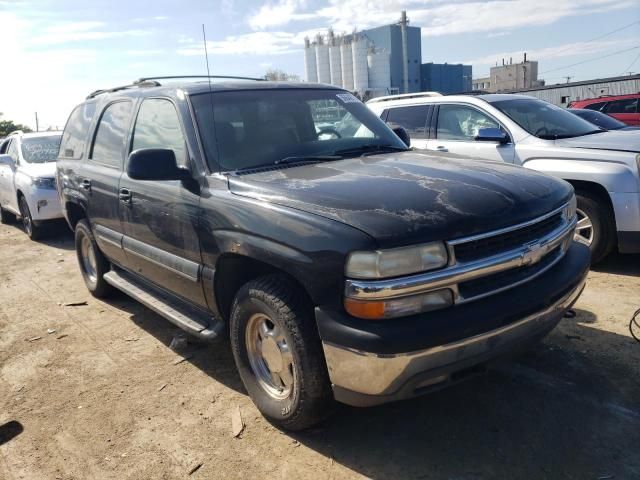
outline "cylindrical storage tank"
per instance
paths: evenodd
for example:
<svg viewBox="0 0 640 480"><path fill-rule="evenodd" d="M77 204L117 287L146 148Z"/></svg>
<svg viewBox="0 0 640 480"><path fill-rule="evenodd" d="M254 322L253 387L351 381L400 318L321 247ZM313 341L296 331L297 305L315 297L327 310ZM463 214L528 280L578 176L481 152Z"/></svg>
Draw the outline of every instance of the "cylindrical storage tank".
<svg viewBox="0 0 640 480"><path fill-rule="evenodd" d="M310 45L308 39L305 42L304 58L305 66L305 73L307 82L311 82L315 83L318 82L317 68L316 61L316 54L315 47Z"/></svg>
<svg viewBox="0 0 640 480"><path fill-rule="evenodd" d="M331 74L331 84L337 86L341 87L343 84L342 74L341 59L341 47L338 45L331 45L329 48L330 74Z"/></svg>
<svg viewBox="0 0 640 480"><path fill-rule="evenodd" d="M367 57L368 47L366 39L356 37L352 44L353 66L354 86L354 90L362 94L368 87L368 72Z"/></svg>
<svg viewBox="0 0 640 480"><path fill-rule="evenodd" d="M390 78L391 74L390 65L390 56L388 52L382 51L370 51L367 57L369 80L369 88L371 89L388 90L391 85Z"/></svg>
<svg viewBox="0 0 640 480"><path fill-rule="evenodd" d="M352 91L354 90L353 65L353 58L351 44L347 42L343 42L340 47L341 59L342 83L342 87L347 90Z"/></svg>
<svg viewBox="0 0 640 480"><path fill-rule="evenodd" d="M329 48L327 44L322 44L318 42L315 47L316 51L316 59L318 82L327 84L331 83L331 79L329 57Z"/></svg>

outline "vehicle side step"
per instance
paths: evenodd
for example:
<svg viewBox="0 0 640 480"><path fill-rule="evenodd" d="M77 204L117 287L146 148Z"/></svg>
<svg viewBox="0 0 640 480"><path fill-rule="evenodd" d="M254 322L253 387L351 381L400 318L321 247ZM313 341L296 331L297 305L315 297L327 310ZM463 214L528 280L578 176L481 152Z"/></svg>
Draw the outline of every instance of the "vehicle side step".
<svg viewBox="0 0 640 480"><path fill-rule="evenodd" d="M172 323L189 333L203 340L212 341L224 331L224 323L193 308L187 306L176 300L165 298L158 292L148 289L132 275L122 270L113 270L104 274L105 281L164 317Z"/></svg>

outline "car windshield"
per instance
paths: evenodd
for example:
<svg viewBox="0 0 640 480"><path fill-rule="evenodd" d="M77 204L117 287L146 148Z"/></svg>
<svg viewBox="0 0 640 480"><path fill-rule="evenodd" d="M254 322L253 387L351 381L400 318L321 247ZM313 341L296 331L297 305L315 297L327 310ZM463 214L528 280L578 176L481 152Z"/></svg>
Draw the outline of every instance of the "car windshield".
<svg viewBox="0 0 640 480"><path fill-rule="evenodd" d="M350 156L375 154L379 151L406 150L406 146L384 123L353 95L345 91L325 89L257 89L251 90L207 93L192 95L191 100L196 116L200 133L209 162L222 170L234 170L301 161L329 161Z"/></svg>
<svg viewBox="0 0 640 480"><path fill-rule="evenodd" d="M529 133L539 138L552 140L565 138L569 138L603 132L603 130L563 109L549 103L537 99L516 98L512 99L489 101L489 103L505 114Z"/></svg>
<svg viewBox="0 0 640 480"><path fill-rule="evenodd" d="M596 126L609 130L618 130L626 127L626 124L608 115L598 111L583 109L569 109L570 112L591 123Z"/></svg>
<svg viewBox="0 0 640 480"><path fill-rule="evenodd" d="M61 135L49 135L47 136L22 138L21 145L22 155L25 161L29 163L40 163L55 162L58 155L61 139Z"/></svg>

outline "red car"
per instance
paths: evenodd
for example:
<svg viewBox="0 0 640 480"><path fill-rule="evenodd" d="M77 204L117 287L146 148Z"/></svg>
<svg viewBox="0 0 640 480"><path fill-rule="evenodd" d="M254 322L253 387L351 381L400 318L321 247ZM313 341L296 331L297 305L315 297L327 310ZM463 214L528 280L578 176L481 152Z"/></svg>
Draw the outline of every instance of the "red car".
<svg viewBox="0 0 640 480"><path fill-rule="evenodd" d="M599 111L609 115L629 125L637 126L640 125L640 93L635 94L610 96L581 100L572 102L568 107L578 109L587 109Z"/></svg>

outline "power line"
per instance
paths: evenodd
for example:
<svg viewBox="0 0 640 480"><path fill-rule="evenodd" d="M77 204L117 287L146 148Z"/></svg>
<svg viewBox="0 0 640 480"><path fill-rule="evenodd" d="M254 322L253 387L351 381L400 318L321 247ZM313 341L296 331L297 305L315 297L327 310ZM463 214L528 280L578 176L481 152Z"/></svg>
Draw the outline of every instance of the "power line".
<svg viewBox="0 0 640 480"><path fill-rule="evenodd" d="M629 72L631 68L640 58L640 53L639 53L627 68L625 68L619 76L621 76L625 74L623 73Z"/></svg>
<svg viewBox="0 0 640 480"><path fill-rule="evenodd" d="M616 51L607 54L602 56L586 60L572 64L548 70L540 73L540 75L547 73L565 69L569 68L586 63L599 60L605 58L622 53L638 49L640 45L629 48Z"/></svg>

